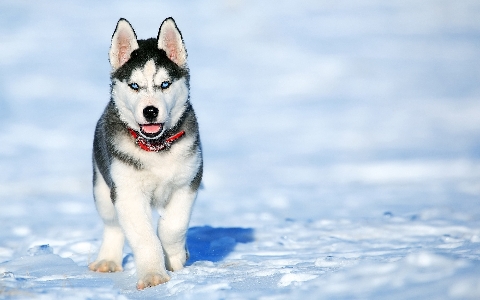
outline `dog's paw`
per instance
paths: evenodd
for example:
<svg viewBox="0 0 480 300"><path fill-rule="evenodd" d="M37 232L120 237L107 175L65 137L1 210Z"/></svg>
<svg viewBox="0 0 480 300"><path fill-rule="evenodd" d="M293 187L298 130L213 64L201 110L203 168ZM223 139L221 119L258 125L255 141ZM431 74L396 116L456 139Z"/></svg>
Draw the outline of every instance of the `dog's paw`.
<svg viewBox="0 0 480 300"><path fill-rule="evenodd" d="M92 263L89 265L89 269L96 272L116 272L121 271L123 270L121 266L116 263L112 261L106 260L101 260Z"/></svg>
<svg viewBox="0 0 480 300"><path fill-rule="evenodd" d="M162 275L157 273L149 273L143 277L143 279L138 280L137 284L137 288L138 290L142 290L148 287L152 287L161 284L168 282L171 278L166 274Z"/></svg>
<svg viewBox="0 0 480 300"><path fill-rule="evenodd" d="M167 270L172 271L177 271L182 269L189 258L189 253L190 252L186 251L175 255L166 256L166 262L165 260L166 268Z"/></svg>

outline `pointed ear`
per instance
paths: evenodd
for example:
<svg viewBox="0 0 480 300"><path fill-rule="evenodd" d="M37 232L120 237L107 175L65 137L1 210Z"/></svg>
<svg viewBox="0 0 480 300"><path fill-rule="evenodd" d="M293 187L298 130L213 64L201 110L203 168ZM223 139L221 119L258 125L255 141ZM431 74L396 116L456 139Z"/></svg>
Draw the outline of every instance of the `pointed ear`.
<svg viewBox="0 0 480 300"><path fill-rule="evenodd" d="M168 58L181 67L185 67L187 60L187 55L184 43L180 32L177 27L173 18L166 18L162 23L160 27L157 39L158 41L158 48L164 50L166 53Z"/></svg>
<svg viewBox="0 0 480 300"><path fill-rule="evenodd" d="M112 37L111 45L109 55L110 63L113 69L116 70L129 60L131 54L134 50L138 49L138 45L135 33L129 22L125 19L121 18L118 22L114 33Z"/></svg>

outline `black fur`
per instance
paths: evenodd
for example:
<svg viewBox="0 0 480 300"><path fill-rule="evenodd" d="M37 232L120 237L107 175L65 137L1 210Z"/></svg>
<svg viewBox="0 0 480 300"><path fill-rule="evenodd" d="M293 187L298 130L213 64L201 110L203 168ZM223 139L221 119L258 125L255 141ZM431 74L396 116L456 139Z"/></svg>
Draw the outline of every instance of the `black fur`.
<svg viewBox="0 0 480 300"><path fill-rule="evenodd" d="M190 188L193 190L198 190L201 184L201 182L203 174L203 161L202 161L200 166L196 175L192 181L190 185Z"/></svg>
<svg viewBox="0 0 480 300"><path fill-rule="evenodd" d="M130 53L131 47L135 45L130 27L121 18L113 36L110 52L112 70L111 77L111 97L95 128L92 159L94 167L93 174L94 193L97 209L106 225L118 229L114 231L105 228L104 237L97 260L88 266L92 271L121 271L122 248L125 236L129 241L136 260L138 279L137 288L141 289L170 280L165 268L174 271L182 268L189 256L185 243L185 237L191 212L203 176L203 164L197 120L185 87L189 88L189 72L186 65L184 47L178 40L180 32L173 30L172 23L162 23L159 34L165 47L171 47L173 61L168 58L166 52L157 48L157 39L137 40L139 48ZM176 135L181 137L174 143L165 143L169 146L157 152L151 150L134 131L146 127L136 123L149 119L145 113L139 122L135 113L141 113L148 105L158 104L165 105L166 111L162 111L161 138L148 140L157 145ZM181 91L177 94L160 95L167 86L165 82L153 89L137 86L129 81L135 69L144 69L148 61L153 61L157 70L162 69L168 73L169 80L183 86L170 92ZM148 200L152 208L163 209L163 220L159 221L158 242L155 239L150 217L146 215ZM126 99L133 95L126 85L132 89L145 88L146 94L138 95L138 99ZM173 111L169 103L177 100L173 106ZM168 119L173 113L176 120ZM170 201L178 201L172 207ZM186 251L178 253L184 246ZM175 35L172 45L171 34ZM184 206L178 208L177 203Z"/></svg>
<svg viewBox="0 0 480 300"><path fill-rule="evenodd" d="M115 202L115 191L114 182L112 182L110 172L110 166L114 158L138 170L142 170L144 167L141 161L126 153L118 149L113 139L119 135L129 135L134 144L134 139L130 136L127 125L121 120L117 109L112 98L107 106L102 116L99 120L96 127L93 146L93 159L96 163L100 173L111 190L111 194L112 202ZM194 155L201 147L197 120L193 108L188 100L185 109L180 119L173 128L166 130L163 136L170 136L182 130L188 135L195 135L195 141L187 155ZM203 163L202 163L195 177L190 184L191 190L197 190L200 186L203 173ZM94 169L93 183L95 184L97 175ZM176 146L173 143L172 147ZM163 153L156 153L160 155Z"/></svg>
<svg viewBox="0 0 480 300"><path fill-rule="evenodd" d="M111 98L96 126L93 147L93 163L97 165L100 175L94 169L93 180L94 186L98 179L98 175L102 176L110 189L112 202L115 202L116 193L115 189L115 185L110 174L110 167L114 159L115 159L139 171L145 168L141 160L117 148L115 138L121 135L127 135L135 142L128 132L128 127L121 119L113 98ZM126 82L136 68L142 68L149 60L153 60L157 68L163 68L167 70L172 81L184 78L189 89L189 69L185 66L179 66L169 59L165 51L158 48L158 40L154 38L143 40L137 40L139 48L132 52L128 61L111 73L111 91L113 90L115 81L119 81ZM201 146L198 129L198 125L195 113L188 99L184 111L179 121L171 128L167 128L162 137L173 135L184 129L186 135L194 135L194 141L187 155L194 155L197 151L201 150ZM194 190L198 189L201 182L203 171L203 162L202 162L195 177L189 186ZM165 152L156 154L163 156ZM174 143L171 147L175 147Z"/></svg>
<svg viewBox="0 0 480 300"><path fill-rule="evenodd" d="M165 51L157 48L157 39L151 38L146 40L137 40L139 48L132 52L129 60L114 72L112 73L111 77L122 81L128 80L133 70L144 66L146 62L153 59L156 66L165 68L173 81L186 76L187 85L189 80L189 74L188 69L179 67L167 57Z"/></svg>

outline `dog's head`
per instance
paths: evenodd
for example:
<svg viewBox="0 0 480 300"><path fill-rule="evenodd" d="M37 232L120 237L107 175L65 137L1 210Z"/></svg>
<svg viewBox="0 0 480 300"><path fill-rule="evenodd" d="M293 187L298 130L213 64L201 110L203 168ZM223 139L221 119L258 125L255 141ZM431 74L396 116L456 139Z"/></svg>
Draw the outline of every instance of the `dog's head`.
<svg viewBox="0 0 480 300"><path fill-rule="evenodd" d="M127 20L120 19L113 35L109 55L110 62L112 69L111 77L112 81L112 97L118 109L121 119L131 128L137 131L147 139L159 138L165 130L173 127L182 115L189 96L189 76L187 64L187 54L181 34L172 18L167 18L162 23L159 30L157 39L137 40L135 32Z"/></svg>

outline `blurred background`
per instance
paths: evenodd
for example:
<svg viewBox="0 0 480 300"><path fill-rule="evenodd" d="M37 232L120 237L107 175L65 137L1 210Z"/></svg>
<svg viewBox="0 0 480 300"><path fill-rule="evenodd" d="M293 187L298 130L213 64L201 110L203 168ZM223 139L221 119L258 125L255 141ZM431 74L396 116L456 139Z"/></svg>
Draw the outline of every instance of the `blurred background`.
<svg viewBox="0 0 480 300"><path fill-rule="evenodd" d="M26 224L15 229L18 236L36 232L35 223L54 229L62 218L68 220L72 229L80 223L98 233L101 226L91 195L91 148L94 126L109 99L109 72L108 53L111 36L119 17L129 19L139 38L156 37L160 23L166 18L173 15L185 39L191 72L191 100L199 118L205 163L204 188L199 194L192 221L193 225L251 226L282 219L367 218L388 215L460 214L467 219L480 217L480 1L416 1L266 1L231 0L227 1L145 1L139 2L117 1L2 1L0 7L0 219ZM12 233L5 228L2 234L6 239Z"/></svg>

